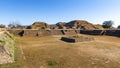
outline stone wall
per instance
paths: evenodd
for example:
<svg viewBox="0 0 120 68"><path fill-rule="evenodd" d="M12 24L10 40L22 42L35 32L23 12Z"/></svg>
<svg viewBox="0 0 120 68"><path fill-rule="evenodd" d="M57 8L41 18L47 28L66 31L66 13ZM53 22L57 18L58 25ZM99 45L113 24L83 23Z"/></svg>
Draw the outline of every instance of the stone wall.
<svg viewBox="0 0 120 68"><path fill-rule="evenodd" d="M23 35L21 36L39 36L39 30L33 30L35 31L27 30L23 30Z"/></svg>
<svg viewBox="0 0 120 68"><path fill-rule="evenodd" d="M120 37L120 30L79 30L67 29L69 30L66 29L64 30L8 30L9 32L14 34L16 36L43 36L56 35L64 35L77 34L83 34L96 35L105 35L116 36Z"/></svg>
<svg viewBox="0 0 120 68"><path fill-rule="evenodd" d="M65 34L63 35L75 34L76 34L75 30L63 30L61 31Z"/></svg>
<svg viewBox="0 0 120 68"><path fill-rule="evenodd" d="M81 36L70 36L68 37L63 37L60 39L66 42L69 42L74 43L79 42L92 41L95 39L93 37Z"/></svg>
<svg viewBox="0 0 120 68"><path fill-rule="evenodd" d="M56 35L63 35L76 34L78 33L79 35L80 31L81 30L8 30L8 31L16 36L43 36Z"/></svg>
<svg viewBox="0 0 120 68"><path fill-rule="evenodd" d="M83 34L96 35L101 35L102 34L102 30L81 30L81 32L79 33Z"/></svg>
<svg viewBox="0 0 120 68"><path fill-rule="evenodd" d="M15 44L13 35L9 34L11 33L5 32L0 32L0 64L10 63L14 62L14 46Z"/></svg>
<svg viewBox="0 0 120 68"><path fill-rule="evenodd" d="M120 30L106 30L105 35L116 36L120 37Z"/></svg>
<svg viewBox="0 0 120 68"><path fill-rule="evenodd" d="M9 32L15 35L16 36L21 36L22 35L24 31L22 30L17 30L14 29L10 30L6 30Z"/></svg>
<svg viewBox="0 0 120 68"><path fill-rule="evenodd" d="M120 37L120 30L81 30L80 33L83 34L96 35L104 35L115 36Z"/></svg>
<svg viewBox="0 0 120 68"><path fill-rule="evenodd" d="M65 34L61 31L63 30L51 30L51 35L63 35Z"/></svg>
<svg viewBox="0 0 120 68"><path fill-rule="evenodd" d="M39 36L47 36L51 35L51 30L40 30L39 32Z"/></svg>

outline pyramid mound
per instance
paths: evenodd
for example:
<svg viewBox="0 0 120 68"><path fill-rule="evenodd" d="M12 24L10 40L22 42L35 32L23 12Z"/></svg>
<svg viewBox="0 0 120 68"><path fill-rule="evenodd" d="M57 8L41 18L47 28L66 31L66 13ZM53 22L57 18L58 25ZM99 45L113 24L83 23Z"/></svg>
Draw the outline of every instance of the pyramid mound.
<svg viewBox="0 0 120 68"><path fill-rule="evenodd" d="M94 25L96 29L100 29L102 30L105 29L101 26L103 25L98 24L96 25Z"/></svg>
<svg viewBox="0 0 120 68"><path fill-rule="evenodd" d="M77 29L101 29L102 27L99 28L95 27L96 26L87 21L83 20L74 20L72 21L71 21L67 23L66 22L66 27Z"/></svg>
<svg viewBox="0 0 120 68"><path fill-rule="evenodd" d="M33 28L31 29L44 29L49 28L49 25L47 23L43 22L34 22L31 27Z"/></svg>
<svg viewBox="0 0 120 68"><path fill-rule="evenodd" d="M65 23L67 22L59 22L55 24L51 25L46 24L48 23L42 22L34 22L31 27L33 29L82 29L91 30L100 29L100 30L104 28L100 25L94 25L87 21L83 20L74 20L72 21Z"/></svg>

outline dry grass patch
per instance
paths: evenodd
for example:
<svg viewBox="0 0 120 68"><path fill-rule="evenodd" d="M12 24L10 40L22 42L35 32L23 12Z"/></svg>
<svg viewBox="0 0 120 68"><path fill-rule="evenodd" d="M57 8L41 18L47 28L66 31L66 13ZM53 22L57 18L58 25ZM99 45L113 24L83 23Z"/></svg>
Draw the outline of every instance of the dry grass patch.
<svg viewBox="0 0 120 68"><path fill-rule="evenodd" d="M68 43L66 42L61 41L60 39L62 36L58 35L60 36L55 36L37 37L17 37L17 45L21 47L23 52L23 61L22 59L20 63L21 65L22 63L21 68L120 68L120 50L119 52L120 47L120 43L119 44L118 40L120 41L120 39L116 37L104 36L90 36L95 38L95 41L91 42ZM115 39L112 42L109 39ZM88 36L90 35L86 35ZM106 39L107 37L108 39ZM13 68L15 68L14 66Z"/></svg>

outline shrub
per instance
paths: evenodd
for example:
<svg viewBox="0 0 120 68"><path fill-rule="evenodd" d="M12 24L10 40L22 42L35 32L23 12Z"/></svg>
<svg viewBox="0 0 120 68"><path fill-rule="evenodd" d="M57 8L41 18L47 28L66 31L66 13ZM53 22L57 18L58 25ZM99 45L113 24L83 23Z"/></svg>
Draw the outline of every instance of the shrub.
<svg viewBox="0 0 120 68"><path fill-rule="evenodd" d="M47 61L47 64L50 66L54 66L58 64L56 61Z"/></svg>

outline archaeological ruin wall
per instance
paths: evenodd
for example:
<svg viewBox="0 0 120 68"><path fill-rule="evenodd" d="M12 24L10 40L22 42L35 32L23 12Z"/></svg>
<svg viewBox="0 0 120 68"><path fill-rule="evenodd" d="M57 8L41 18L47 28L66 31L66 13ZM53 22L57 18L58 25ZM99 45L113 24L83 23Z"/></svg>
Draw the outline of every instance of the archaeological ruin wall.
<svg viewBox="0 0 120 68"><path fill-rule="evenodd" d="M35 36L33 37L38 36L43 36L56 35L64 35L75 34L79 34L80 32L80 30L8 30L8 31L16 36Z"/></svg>
<svg viewBox="0 0 120 68"><path fill-rule="evenodd" d="M80 33L82 34L95 35L102 35L115 36L120 37L120 30L81 30Z"/></svg>
<svg viewBox="0 0 120 68"><path fill-rule="evenodd" d="M76 30L72 29L74 30L68 30L70 29L66 30L68 29L64 30L60 29L62 30L8 30L8 31L16 36L43 36L56 35L65 35L78 34L82 34L95 35L104 35L115 36L120 37L120 30Z"/></svg>

